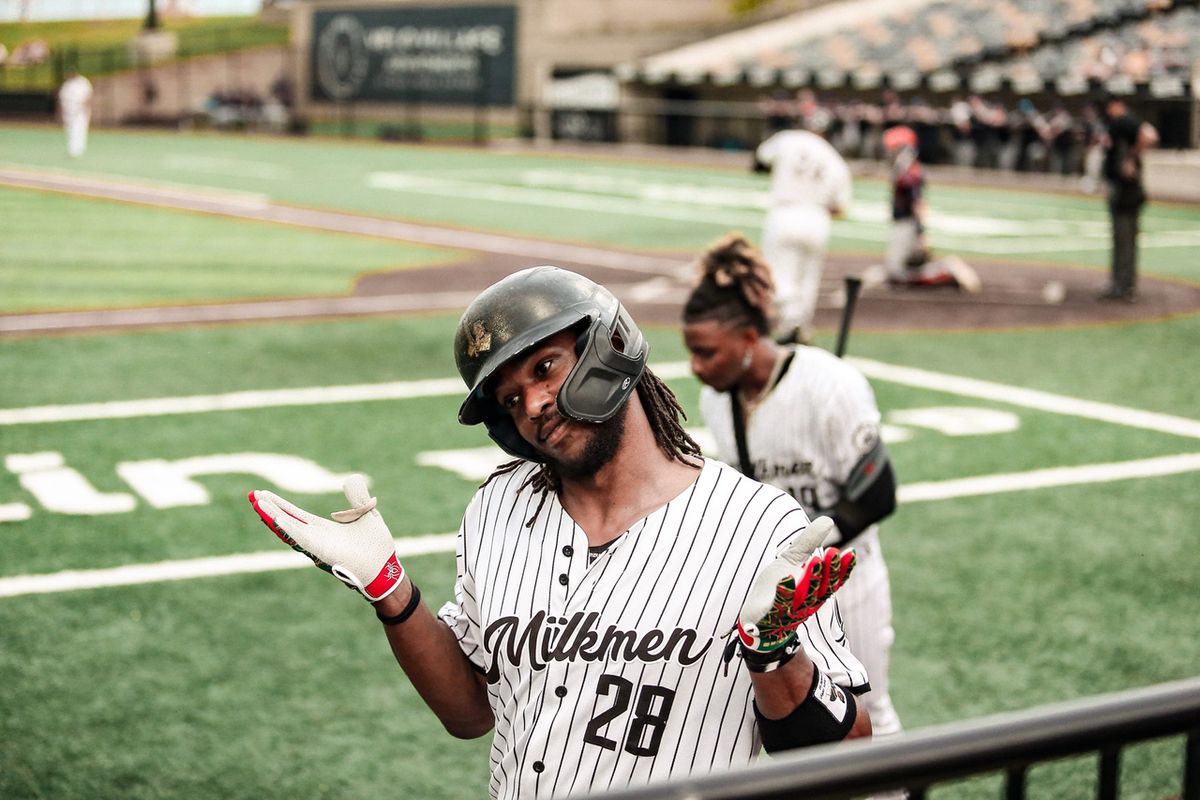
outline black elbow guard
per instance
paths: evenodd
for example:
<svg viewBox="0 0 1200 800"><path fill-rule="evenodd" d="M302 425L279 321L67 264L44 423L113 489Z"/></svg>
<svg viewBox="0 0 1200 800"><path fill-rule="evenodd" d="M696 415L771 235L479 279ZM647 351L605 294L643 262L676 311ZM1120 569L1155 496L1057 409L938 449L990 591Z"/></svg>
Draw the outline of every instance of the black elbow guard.
<svg viewBox="0 0 1200 800"><path fill-rule="evenodd" d="M834 507L827 512L833 519L841 534L841 543L845 543L873 524L892 514L896 507L896 483L893 469L883 444L879 442L856 466L846 484L841 498Z"/></svg>
<svg viewBox="0 0 1200 800"><path fill-rule="evenodd" d="M835 684L814 666L814 679L808 695L789 716L776 720L767 719L760 713L756 703L754 708L764 748L769 754L807 746L839 741L845 738L852 728L857 717L857 705L854 695Z"/></svg>

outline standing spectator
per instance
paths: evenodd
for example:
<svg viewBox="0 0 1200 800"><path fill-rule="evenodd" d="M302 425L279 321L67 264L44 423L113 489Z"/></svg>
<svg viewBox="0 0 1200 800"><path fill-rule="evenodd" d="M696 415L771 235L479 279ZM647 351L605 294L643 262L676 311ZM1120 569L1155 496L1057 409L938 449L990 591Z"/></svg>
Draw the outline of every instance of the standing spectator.
<svg viewBox="0 0 1200 800"><path fill-rule="evenodd" d="M1072 161L1071 154L1076 142L1076 124L1074 118L1062 103L1057 103L1049 116L1044 121L1043 135L1048 144L1048 171L1064 175L1070 174L1072 170Z"/></svg>
<svg viewBox="0 0 1200 800"><path fill-rule="evenodd" d="M1107 132L1103 174L1108 185L1107 200L1112 229L1111 279L1108 287L1099 295L1099 299L1136 302L1137 242L1140 213L1146 201L1143 179L1143 152L1159 143L1156 128L1132 114L1123 100L1112 96L1106 104Z"/></svg>
<svg viewBox="0 0 1200 800"><path fill-rule="evenodd" d="M952 126L951 131L954 142L954 163L961 167L969 167L973 165L975 157L975 145L972 139L972 109L968 101L961 97L956 97L949 108L949 118Z"/></svg>
<svg viewBox="0 0 1200 800"><path fill-rule="evenodd" d="M795 109L795 105L789 92L785 90L776 90L760 99L758 104L765 121L765 129L767 137L782 130L792 128Z"/></svg>
<svg viewBox="0 0 1200 800"><path fill-rule="evenodd" d="M83 155L86 149L93 91L90 81L76 70L71 70L60 88L58 96L58 104L67 139L67 150L70 157L77 158Z"/></svg>
<svg viewBox="0 0 1200 800"><path fill-rule="evenodd" d="M831 225L831 217L845 213L851 200L851 177L849 167L835 148L819 134L809 130L787 130L775 134L762 143L756 151L756 165L771 171L770 205L763 229L763 252L775 275L778 302L779 328L790 341L807 343L810 339Z"/></svg>
<svg viewBox="0 0 1200 800"><path fill-rule="evenodd" d="M1081 189L1088 194L1098 191L1105 155L1105 143L1107 139L1107 131L1101 114L1090 105L1085 108L1082 129L1083 148L1085 152L1083 160L1083 175L1080 182Z"/></svg>

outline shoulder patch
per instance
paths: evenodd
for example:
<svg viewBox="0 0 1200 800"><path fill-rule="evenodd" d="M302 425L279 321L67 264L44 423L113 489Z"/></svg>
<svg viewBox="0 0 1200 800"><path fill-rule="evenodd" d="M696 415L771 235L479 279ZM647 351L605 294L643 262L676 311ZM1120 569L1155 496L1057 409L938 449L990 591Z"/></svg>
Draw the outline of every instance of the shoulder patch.
<svg viewBox="0 0 1200 800"><path fill-rule="evenodd" d="M880 431L878 424L871 422L859 424L852 434L852 444L857 452L867 452L873 449L879 441Z"/></svg>

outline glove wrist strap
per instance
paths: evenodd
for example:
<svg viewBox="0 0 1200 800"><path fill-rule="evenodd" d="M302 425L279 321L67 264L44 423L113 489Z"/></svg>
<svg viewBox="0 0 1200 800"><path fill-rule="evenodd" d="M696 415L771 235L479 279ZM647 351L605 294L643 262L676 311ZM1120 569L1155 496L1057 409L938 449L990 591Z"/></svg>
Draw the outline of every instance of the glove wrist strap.
<svg viewBox="0 0 1200 800"><path fill-rule="evenodd" d="M376 614L378 619L386 626L390 626L402 624L409 619L416 610L420 603L421 595L419 588L410 582L412 589L410 599L406 606L400 613L393 616L382 615L377 607Z"/></svg>
<svg viewBox="0 0 1200 800"><path fill-rule="evenodd" d="M766 673L775 671L783 666L793 659L801 647L798 636L794 636L784 645L768 653L759 652L743 645L742 649L743 659L748 670L755 673Z"/></svg>

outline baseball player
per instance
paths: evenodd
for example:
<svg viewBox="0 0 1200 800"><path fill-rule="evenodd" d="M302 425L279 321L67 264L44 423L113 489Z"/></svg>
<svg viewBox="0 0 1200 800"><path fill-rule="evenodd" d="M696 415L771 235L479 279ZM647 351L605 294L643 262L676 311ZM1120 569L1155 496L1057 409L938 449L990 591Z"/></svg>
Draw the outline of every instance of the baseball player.
<svg viewBox="0 0 1200 800"><path fill-rule="evenodd" d="M923 167L918 159L918 136L912 129L906 126L894 126L883 133L882 142L886 155L892 166L892 225L885 257L886 280L893 286L916 287L952 286L973 293L981 290L980 280L974 270L956 255L933 259L928 248L925 231L927 211L923 195L925 182Z"/></svg>
<svg viewBox="0 0 1200 800"><path fill-rule="evenodd" d="M763 252L775 275L779 327L787 340L805 342L810 340L822 273L831 227L831 217L841 215L850 205L852 188L849 168L837 150L819 134L809 130L786 130L778 132L761 143L756 151L756 168L769 170L771 174L770 205L764 224L762 239Z"/></svg>
<svg viewBox="0 0 1200 800"><path fill-rule="evenodd" d="M86 149L88 132L90 121L93 90L90 81L76 70L72 70L60 88L58 96L58 103L67 140L68 155L76 159L83 155Z"/></svg>
<svg viewBox="0 0 1200 800"><path fill-rule="evenodd" d="M680 425L680 408L668 388L646 368L648 344L614 295L583 277L551 266L511 274L481 293L464 313L454 341L458 368L469 390L458 417L465 424L484 423L492 439L517 459L503 466L476 492L465 513L458 536L455 599L433 615L397 559L394 542L361 476L347 482L348 509L325 521L264 490L250 493L255 509L278 536L372 601L400 666L451 734L474 738L493 730L490 793L495 798L560 797L745 765L763 745L770 751L870 734L870 719L856 704L853 691L867 688L865 672L846 647L834 601L826 602L850 574L854 552L814 546L829 535L830 520L810 521L788 493L754 482L719 462L705 460Z"/></svg>
<svg viewBox="0 0 1200 800"><path fill-rule="evenodd" d="M888 573L879 540L877 523L895 510L895 474L880 436L880 415L869 383L855 367L823 350L808 346L784 347L770 338L771 274L760 254L744 238L733 234L711 247L701 258L702 277L690 295L683 314L685 342L691 354L691 370L705 385L699 400L703 417L716 441L720 458L744 473L782 489L797 499L809 515L827 514L837 524L826 544L853 542L858 561L856 572L837 596L851 650L867 668L872 690L861 698L869 710L875 737L898 733L902 726L888 694L889 651L894 637Z"/></svg>

